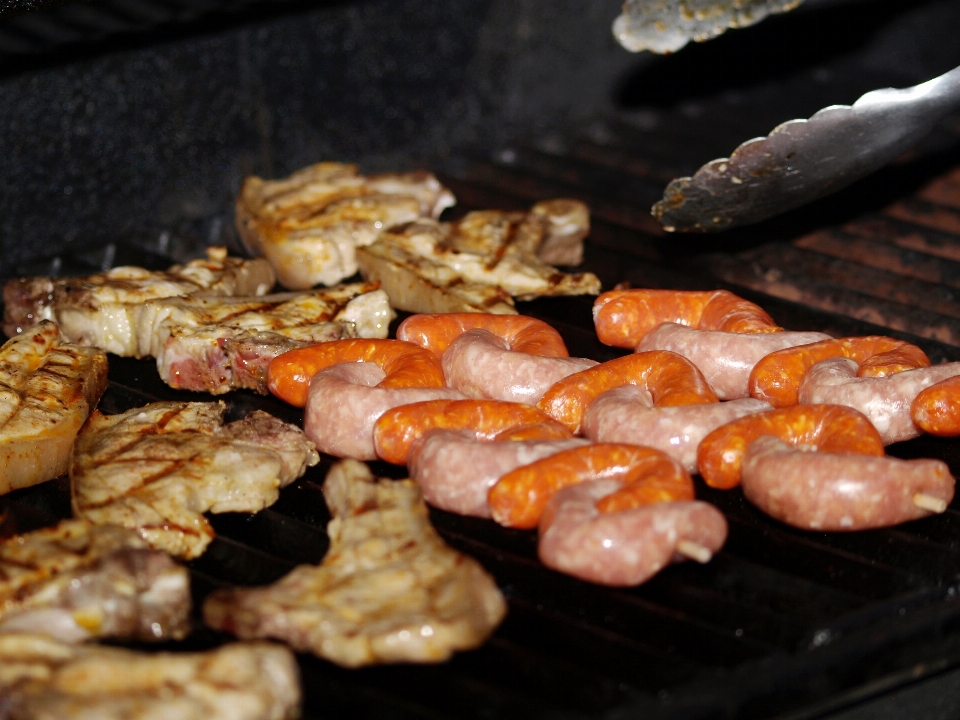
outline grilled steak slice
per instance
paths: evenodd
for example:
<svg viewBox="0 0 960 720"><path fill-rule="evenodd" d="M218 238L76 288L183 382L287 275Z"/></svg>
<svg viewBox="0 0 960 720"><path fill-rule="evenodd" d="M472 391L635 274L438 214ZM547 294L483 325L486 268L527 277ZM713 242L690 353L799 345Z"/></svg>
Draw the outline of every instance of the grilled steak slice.
<svg viewBox="0 0 960 720"><path fill-rule="evenodd" d="M55 526L12 537L0 543L0 632L43 632L65 642L83 641L94 637L132 638L142 640L181 639L188 633L191 602L188 572L164 553L148 549L146 543L133 531L110 525L97 526L83 520L66 520Z"/></svg>
<svg viewBox="0 0 960 720"><path fill-rule="evenodd" d="M276 502L281 487L290 483L320 459L313 443L306 439L301 430L259 410L231 424L223 425L224 403L159 402L109 417L94 412L77 438L70 469L73 508L76 515L98 524L115 524L135 529L150 547L189 559L200 556L215 535L203 512L256 512Z"/></svg>
<svg viewBox="0 0 960 720"><path fill-rule="evenodd" d="M322 490L333 517L327 528L332 544L320 566L301 565L275 584L264 588L220 590L210 596L204 606L204 619L209 626L238 634L240 638L274 637L347 667L390 662L440 662L456 651L480 646L506 614L506 604L494 581L476 561L446 546L431 525L419 489L413 480L394 481L374 478L366 466L355 460L345 460L332 467Z"/></svg>
<svg viewBox="0 0 960 720"><path fill-rule="evenodd" d="M166 272L155 272L136 267L119 267L87 277L56 279L40 277L12 280L4 286L5 312L3 330L10 337L45 319L57 321L66 340L88 347L97 347L120 356L132 356L137 354L137 327L142 306L148 300L192 294L211 296L244 295L263 295L273 287L276 277L263 259L247 260L227 257L225 248L208 248L208 258L170 267Z"/></svg>
<svg viewBox="0 0 960 720"><path fill-rule="evenodd" d="M264 255L273 267L281 284L289 289L306 289L318 284L332 285L357 272L356 248L371 244L384 228L426 217L438 217L443 210L456 202L453 196L431 173L419 172L363 177L356 166L329 162L309 166L282 180L269 181L253 176L246 179L236 202L236 222L239 234L251 253Z"/></svg>
<svg viewBox="0 0 960 720"><path fill-rule="evenodd" d="M282 352L320 342L351 337L387 337L390 321L395 317L385 293L372 283L355 283L328 289L254 297L204 298L189 296L150 301L143 307L138 328L138 355L155 355L160 376L172 387L221 394L236 388L249 388L266 395L266 368L271 359Z"/></svg>
<svg viewBox="0 0 960 720"><path fill-rule="evenodd" d="M28 332L11 339L0 348L0 493L5 493L51 479L66 472L74 438L107 386L107 357L102 351L61 342L59 330L53 322L43 321Z"/></svg>
<svg viewBox="0 0 960 720"><path fill-rule="evenodd" d="M582 240L589 228L588 211L582 203L570 200L553 200L537 204L528 212L474 211L452 224L423 220L392 228L382 233L376 242L357 251L361 273L368 280L379 282L396 308L412 312L456 312L465 311L514 313L513 298L528 300L542 296L596 294L601 290L598 278L590 273L565 273L546 263L544 257L573 264L582 260Z"/></svg>
<svg viewBox="0 0 960 720"><path fill-rule="evenodd" d="M140 653L125 649L92 645L67 645L41 634L14 633L0 636L0 720L31 720L95 718L99 720L280 720L299 717L300 691L297 665L291 651L281 646L264 643L236 643L203 653Z"/></svg>

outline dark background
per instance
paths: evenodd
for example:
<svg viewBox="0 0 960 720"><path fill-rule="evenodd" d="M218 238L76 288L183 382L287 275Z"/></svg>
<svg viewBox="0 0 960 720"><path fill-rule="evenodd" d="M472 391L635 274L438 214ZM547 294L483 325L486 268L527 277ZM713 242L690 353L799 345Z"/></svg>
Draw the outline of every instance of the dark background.
<svg viewBox="0 0 960 720"><path fill-rule="evenodd" d="M558 151L569 136L586 136L596 143L626 138L667 177L687 172L786 119L805 116L830 103L849 103L873 87L910 85L960 64L960 4L954 0L809 0L801 9L667 57L632 55L616 45L609 28L619 11L620 0L397 0L374 2L167 2L163 0L111 0L0 16L0 276L31 269L45 257L119 242L191 255L203 244L230 240L232 199L247 174L275 177L322 158L358 162L365 172L426 166L454 172L462 158L500 156L519 144Z"/></svg>

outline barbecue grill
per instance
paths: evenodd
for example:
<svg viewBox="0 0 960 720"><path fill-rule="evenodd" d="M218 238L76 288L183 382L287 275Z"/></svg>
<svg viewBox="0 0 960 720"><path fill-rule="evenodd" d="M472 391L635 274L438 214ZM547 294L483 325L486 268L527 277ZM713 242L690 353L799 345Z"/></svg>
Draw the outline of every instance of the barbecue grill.
<svg viewBox="0 0 960 720"><path fill-rule="evenodd" d="M936 362L960 358L960 116L952 116L905 158L835 196L753 227L708 237L666 235L648 213L667 182L782 122L887 85L908 86L960 64L960 7L949 1L809 0L801 9L668 57L632 56L616 46L608 31L620 2L472 0L461 2L181 2L177 0L96 0L85 3L5 3L0 18L0 158L0 276L85 274L125 263L158 269L201 255L205 245L225 244L241 252L232 225L232 201L244 175L278 176L320 159L355 161L367 172L429 165L458 196L452 216L482 207L521 208L550 197L576 197L591 205L593 223L584 265L605 283L684 289L727 288L760 304L784 327L841 335L888 334L915 342ZM960 665L960 514L954 506L941 515L900 527L852 534L821 534L790 529L757 512L738 491L716 491L698 483L697 496L717 504L731 523L728 544L710 564L672 566L638 589L605 589L550 572L538 564L534 534L432 510L432 519L446 541L484 563L509 599L509 617L485 647L438 666L398 666L347 670L301 655L305 717L386 718L814 718L840 712L912 686L910 710L929 718L930 696L959 700L952 670ZM218 539L190 566L196 604L215 587L271 583L299 563L320 561L327 547L327 511L319 490L329 459L282 493L278 504L253 516L212 515ZM623 352L600 345L593 334L589 297L520 302L517 309L557 326L573 355L607 360ZM152 362L110 357L110 386L99 407L110 414L160 399L200 399L162 384ZM61 479L0 498L19 531L49 524L70 514L68 483ZM960 442L925 437L888 448L892 456L942 458L960 475ZM299 424L298 409L240 390L226 396L231 421L259 408ZM228 639L201 627L177 649L210 647ZM399 469L375 464L375 472L396 477Z"/></svg>

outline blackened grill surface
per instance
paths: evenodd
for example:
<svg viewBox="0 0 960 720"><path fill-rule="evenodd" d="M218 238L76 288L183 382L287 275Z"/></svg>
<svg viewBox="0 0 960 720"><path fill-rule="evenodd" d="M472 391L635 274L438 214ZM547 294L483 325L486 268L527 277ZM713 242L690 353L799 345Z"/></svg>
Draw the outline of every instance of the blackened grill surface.
<svg viewBox="0 0 960 720"><path fill-rule="evenodd" d="M504 529L490 522L433 511L432 520L450 544L478 558L496 578L510 602L509 617L486 646L438 667L399 666L347 671L310 656L301 656L307 717L491 718L634 717L695 718L807 717L960 664L960 517L955 506L940 516L896 528L845 535L801 532L771 521L745 502L740 491L714 491L699 483L696 492L722 509L731 524L728 545L709 565L674 565L640 588L623 590L595 587L544 569L536 559L535 534ZM461 174L445 178L460 199L459 213L474 207L519 207L556 195L578 196L593 205L594 219L585 268L598 273L607 288L626 280L637 286L688 288L728 287L762 304L784 327L847 335L887 332L914 339L936 361L960 359L959 337L928 332L956 320L954 268L960 257L960 228L950 225L960 203L955 169L883 209L842 225L810 230L790 219L773 242L757 241L756 230L733 238L742 248L726 253L703 252L703 240L665 236L642 209L661 186L641 162L614 146L583 142L556 152L524 148L493 161L465 162ZM269 584L300 562L317 562L326 551L328 514L320 490L328 459L282 493L278 504L254 516L222 515L210 518L220 536L191 567L196 603L217 586ZM110 386L99 407L110 414L160 399L198 399L203 396L171 390L159 380L153 362L111 357ZM590 318L591 298L577 297L520 304L520 311L551 321L564 336L572 355L608 359L622 353L597 343ZM2 498L22 531L69 515L68 485L62 479ZM123 246L110 246L81 255L51 257L22 270L78 274L125 262L164 267L171 259ZM923 438L889 448L897 457L941 457L960 473L960 442ZM300 422L300 412L274 399L242 391L226 395L232 420L260 407L287 421ZM199 626L183 647L207 647L228 639ZM399 469L380 465L375 470L397 477ZM865 319L863 308L880 308Z"/></svg>

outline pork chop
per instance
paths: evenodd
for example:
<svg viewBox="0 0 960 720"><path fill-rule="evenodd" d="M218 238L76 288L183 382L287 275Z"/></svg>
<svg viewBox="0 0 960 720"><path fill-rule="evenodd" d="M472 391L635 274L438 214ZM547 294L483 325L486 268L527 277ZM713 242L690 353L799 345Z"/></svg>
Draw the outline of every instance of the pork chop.
<svg viewBox="0 0 960 720"><path fill-rule="evenodd" d="M356 165L325 162L304 168L281 180L267 181L255 176L246 178L236 202L236 224L241 238L251 253L264 256L275 269L280 284L289 289L307 289L318 284L333 285L357 272L356 248L371 244L385 228L426 217L438 218L442 211L455 203L454 197L431 173L423 172L361 176Z"/></svg>
<svg viewBox="0 0 960 720"><path fill-rule="evenodd" d="M150 546L190 560L202 554L215 534L202 512L256 512L276 502L280 490L320 460L314 446L298 428L257 410L243 419L223 425L224 403L158 402L109 417L95 411L78 436L70 468L72 500L75 515L99 524L114 524L135 529Z"/></svg>
<svg viewBox="0 0 960 720"><path fill-rule="evenodd" d="M0 494L49 480L66 472L74 439L106 388L107 376L107 357L102 351L62 342L59 330L54 322L44 321L27 332L11 339L0 348Z"/></svg>
<svg viewBox="0 0 960 720"><path fill-rule="evenodd" d="M504 617L507 607L498 587L478 562L448 547L430 524L427 509L415 481L375 479L366 465L353 459L338 462L329 473L322 490L333 517L327 528L331 547L320 566L301 565L275 584L263 588L219 590L209 597L203 608L206 624L247 638L274 637L285 641L298 650L307 650L346 667L395 662L440 662L450 657L454 651L472 649L482 644Z"/></svg>
<svg viewBox="0 0 960 720"><path fill-rule="evenodd" d="M529 212L510 212L491 210L471 212L455 223L442 223L425 219L388 229L372 244L357 251L361 274L367 280L379 282L396 308L417 313L460 312L515 313L514 299L528 300L543 296L597 294L600 290L600 280L591 273L565 273L543 259L574 265L582 260L582 241L589 229L589 215L585 205L576 201L559 199L536 204Z"/></svg>
<svg viewBox="0 0 960 720"><path fill-rule="evenodd" d="M299 716L300 690L297 664L291 652L282 646L264 643L233 643L208 652L147 654L119 648L90 645L68 645L42 634L13 633L0 636L0 720L96 719L101 720L285 720Z"/></svg>
<svg viewBox="0 0 960 720"><path fill-rule="evenodd" d="M15 536L0 543L0 632L43 632L67 643L106 637L145 640L181 639L188 633L191 602L188 573L165 553L148 549L144 541L133 531L113 525L97 526L83 520L66 520L55 526Z"/></svg>
<svg viewBox="0 0 960 720"><path fill-rule="evenodd" d="M143 303L153 299L196 294L214 297L236 295L263 295L273 287L276 279L268 263L261 259L248 260L227 257L225 247L207 249L207 258L172 267L162 272L129 266L117 267L92 276L73 278L30 277L6 282L3 293L5 309L3 330L9 338L44 320L56 320L66 340L88 347L97 347L120 356L137 355L137 328Z"/></svg>
<svg viewBox="0 0 960 720"><path fill-rule="evenodd" d="M152 300L143 307L138 325L138 356L156 356L159 375L170 387L221 394L237 388L247 388L266 395L266 370L270 360L282 352L322 342L352 337L386 338L390 322L395 317L385 293L372 283L354 283L334 288L254 297L207 298L191 296Z"/></svg>

